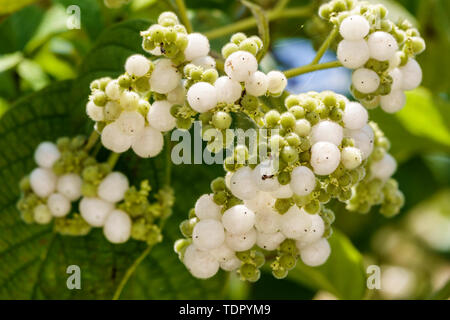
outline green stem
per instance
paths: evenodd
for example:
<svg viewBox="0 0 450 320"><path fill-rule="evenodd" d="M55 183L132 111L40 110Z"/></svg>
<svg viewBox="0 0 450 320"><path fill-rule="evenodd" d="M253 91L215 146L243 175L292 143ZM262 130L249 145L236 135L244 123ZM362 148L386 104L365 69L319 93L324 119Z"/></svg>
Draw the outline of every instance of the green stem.
<svg viewBox="0 0 450 320"><path fill-rule="evenodd" d="M84 148L85 151L89 152L96 144L100 136L98 132L95 130L94 130L89 137Z"/></svg>
<svg viewBox="0 0 450 320"><path fill-rule="evenodd" d="M115 291L112 299L114 300L118 300L125 286L129 279L133 274L142 261L145 259L150 252L153 246L148 246L141 254L126 271L118 286Z"/></svg>
<svg viewBox="0 0 450 320"><path fill-rule="evenodd" d="M334 68L340 67L343 65L338 61L332 61L334 62L329 62L325 63L312 65L312 64L284 71L285 76L288 78L296 77L297 76L308 73L320 70Z"/></svg>
<svg viewBox="0 0 450 320"><path fill-rule="evenodd" d="M203 34L211 40L230 34L241 31L256 27L257 26L257 22L254 17L250 17L231 24L206 32ZM267 13L267 17L269 21L272 21L283 18L306 17L311 15L312 11L310 5L305 7L298 7L290 8L282 10L272 10Z"/></svg>
<svg viewBox="0 0 450 320"><path fill-rule="evenodd" d="M338 27L334 27L332 31L322 45L318 51L314 59L311 63L312 65L317 64L319 63L321 59L332 43L338 34L339 30L339 28Z"/></svg>
<svg viewBox="0 0 450 320"><path fill-rule="evenodd" d="M185 5L184 0L175 0L177 5L181 20L184 25L185 26L188 33L192 33L193 29L190 21L187 14L187 10Z"/></svg>
<svg viewBox="0 0 450 320"><path fill-rule="evenodd" d="M108 158L107 162L111 168L114 168L120 156L120 154L119 153L111 152L110 156Z"/></svg>

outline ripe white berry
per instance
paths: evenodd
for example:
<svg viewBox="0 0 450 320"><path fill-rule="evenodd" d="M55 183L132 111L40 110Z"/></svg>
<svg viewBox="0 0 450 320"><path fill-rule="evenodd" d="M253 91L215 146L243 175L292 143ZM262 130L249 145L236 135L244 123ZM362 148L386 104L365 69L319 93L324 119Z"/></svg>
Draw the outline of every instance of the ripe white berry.
<svg viewBox="0 0 450 320"><path fill-rule="evenodd" d="M381 96L380 99L380 105L383 110L388 113L395 113L403 109L403 108L406 104L406 96L404 92L400 90L396 90L385 96Z"/></svg>
<svg viewBox="0 0 450 320"><path fill-rule="evenodd" d="M268 82L268 86L267 90L272 94L280 94L283 92L287 85L287 79L285 75L281 72L277 71L271 71L267 74Z"/></svg>
<svg viewBox="0 0 450 320"><path fill-rule="evenodd" d="M181 75L179 71L172 64L171 60L163 58L165 59L160 59L155 62L155 66L153 71L149 80L151 90L162 94L166 94L175 89L179 84L181 79Z"/></svg>
<svg viewBox="0 0 450 320"><path fill-rule="evenodd" d="M199 58L207 56L210 50L210 46L208 38L203 35L199 33L192 33L188 35L188 44L184 52L185 57L186 61L191 61L197 58Z"/></svg>
<svg viewBox="0 0 450 320"><path fill-rule="evenodd" d="M85 221L89 224L94 227L99 227L103 226L105 222L107 217L114 209L114 205L111 203L98 198L93 198L85 197L80 201L79 208L81 215Z"/></svg>
<svg viewBox="0 0 450 320"><path fill-rule="evenodd" d="M255 213L244 205L236 205L225 211L222 217L222 221L223 225L228 232L235 234L242 234L247 232L252 229L255 223Z"/></svg>
<svg viewBox="0 0 450 320"><path fill-rule="evenodd" d="M58 193L54 193L48 197L47 204L48 207L54 217L63 217L67 215L70 211L71 207L71 203L69 199L68 199L63 195Z"/></svg>
<svg viewBox="0 0 450 320"><path fill-rule="evenodd" d="M71 173L60 176L58 179L56 188L57 192L63 195L71 201L77 201L81 196L81 192L82 180L79 175L72 173Z"/></svg>
<svg viewBox="0 0 450 320"><path fill-rule="evenodd" d="M403 77L403 81L402 86L403 90L412 90L416 88L421 84L423 75L422 74L422 70L420 66L415 59L410 58L405 66L401 67L400 69L402 73Z"/></svg>
<svg viewBox="0 0 450 320"><path fill-rule="evenodd" d="M374 162L371 166L371 177L381 179L379 180L385 181L392 177L392 176L395 172L397 168L397 163L395 159L389 154L386 154L383 159L377 162Z"/></svg>
<svg viewBox="0 0 450 320"><path fill-rule="evenodd" d="M343 129L340 125L332 121L326 120L318 123L312 127L311 136L311 144L314 144L318 142L329 142L334 144L338 147L341 143L343 138Z"/></svg>
<svg viewBox="0 0 450 320"><path fill-rule="evenodd" d="M98 187L97 193L100 198L106 201L113 203L119 202L124 199L125 193L129 188L129 182L127 177L123 173L119 172L111 172L104 178Z"/></svg>
<svg viewBox="0 0 450 320"><path fill-rule="evenodd" d="M359 130L347 130L346 135L354 140L355 146L362 151L363 160L367 159L371 154L373 150L374 146L374 133L370 125L366 125L366 126Z"/></svg>
<svg viewBox="0 0 450 320"><path fill-rule="evenodd" d="M106 238L109 242L117 244L121 243L125 243L130 238L131 232L132 221L128 214L121 210L113 210L107 217L103 227L103 232Z"/></svg>
<svg viewBox="0 0 450 320"><path fill-rule="evenodd" d="M392 78L393 80L391 87L391 91L403 90L403 75L402 71L398 68L397 68L390 70L389 74Z"/></svg>
<svg viewBox="0 0 450 320"><path fill-rule="evenodd" d="M185 100L186 94L184 86L181 82L174 90L170 91L167 95L167 101L171 103L172 105L176 104L183 105Z"/></svg>
<svg viewBox="0 0 450 320"><path fill-rule="evenodd" d="M282 185L276 190L272 192L271 193L272 196L277 199L285 199L290 198L293 196L293 192L289 184L285 185Z"/></svg>
<svg viewBox="0 0 450 320"><path fill-rule="evenodd" d="M308 231L312 223L310 215L303 210L294 205L283 215L281 216L280 223L281 231L287 238L294 239L299 239L303 237Z"/></svg>
<svg viewBox="0 0 450 320"><path fill-rule="evenodd" d="M145 75L149 71L150 65L149 61L148 60L145 56L138 54L136 54L131 56L126 60L125 67L126 72L130 75L136 76L137 77L141 77Z"/></svg>
<svg viewBox="0 0 450 320"><path fill-rule="evenodd" d="M276 199L272 197L270 193L264 192L259 192L261 191L257 192L256 196L249 200L244 200L244 204L250 209L255 212L257 211L266 210L267 208L271 208L274 206Z"/></svg>
<svg viewBox="0 0 450 320"><path fill-rule="evenodd" d="M196 111L200 113L206 112L216 107L218 101L217 94L217 89L209 83L205 82L198 82L190 87L187 93L187 99L190 106Z"/></svg>
<svg viewBox="0 0 450 320"><path fill-rule="evenodd" d="M194 245L198 248L202 250L209 250L217 248L221 246L224 242L225 238L225 234L224 227L220 221L212 219L206 219L198 222L194 227L192 237Z"/></svg>
<svg viewBox="0 0 450 320"><path fill-rule="evenodd" d="M101 136L101 141L104 147L108 149L117 153L121 153L127 151L130 147L135 137L132 135L128 135L124 133L120 128L116 122L108 124L102 131Z"/></svg>
<svg viewBox="0 0 450 320"><path fill-rule="evenodd" d="M121 93L119 101L120 103L120 108L121 106L124 110L133 111L137 109L139 103L140 97L136 92L126 90ZM113 107L118 108L114 105L112 105L113 109L113 113L118 113Z"/></svg>
<svg viewBox="0 0 450 320"><path fill-rule="evenodd" d="M256 230L254 228L250 229L247 233L241 234L233 234L229 232L226 232L225 242L228 247L233 250L238 252L248 250L253 247L253 246L256 242L257 234Z"/></svg>
<svg viewBox="0 0 450 320"><path fill-rule="evenodd" d="M233 195L242 200L249 200L253 198L257 195L257 188L253 181L253 170L249 167L241 167L231 176L230 183L230 189Z"/></svg>
<svg viewBox="0 0 450 320"><path fill-rule="evenodd" d="M104 107L98 107L93 101L89 101L86 106L86 114L94 121L103 121L104 119Z"/></svg>
<svg viewBox="0 0 450 320"><path fill-rule="evenodd" d="M221 211L221 207L214 202L213 199L213 195L211 194L204 194L199 198L195 204L195 214L200 220L209 219L221 220L222 216Z"/></svg>
<svg viewBox="0 0 450 320"><path fill-rule="evenodd" d="M251 75L245 82L245 84L246 92L249 94L257 97L266 94L268 88L268 84L269 84L268 78L263 72L257 71Z"/></svg>
<svg viewBox="0 0 450 320"><path fill-rule="evenodd" d="M338 59L344 67L351 69L356 69L361 67L369 60L370 56L369 48L365 40L354 41L344 40L339 43L337 51L337 55Z"/></svg>
<svg viewBox="0 0 450 320"><path fill-rule="evenodd" d="M312 146L311 151L311 158L310 162L313 168L315 173L319 175L328 175L334 172L338 166L340 162L340 151L337 146L331 143L327 142L318 142Z"/></svg>
<svg viewBox="0 0 450 320"><path fill-rule="evenodd" d="M113 80L109 82L105 89L105 92L108 97L109 98L113 100L119 100L121 96L121 89L119 85L117 80Z"/></svg>
<svg viewBox="0 0 450 320"><path fill-rule="evenodd" d="M186 248L183 259L184 264L194 277L202 279L206 279L212 277L218 272L219 268L219 264L215 258L207 251L203 251L198 248L192 244Z"/></svg>
<svg viewBox="0 0 450 320"><path fill-rule="evenodd" d="M394 37L390 34L386 32L381 31L377 31L369 36L368 40L368 44L370 52L370 56L375 59L381 61L387 61L391 59L396 53L399 48L397 42Z"/></svg>
<svg viewBox="0 0 450 320"><path fill-rule="evenodd" d="M360 129L366 125L368 121L368 113L366 109L360 103L354 102L350 102L346 104L342 120L343 120L345 128L353 130L357 130Z"/></svg>
<svg viewBox="0 0 450 320"><path fill-rule="evenodd" d="M43 204L38 204L33 210L33 217L35 222L39 224L48 224L52 219L52 214L47 206Z"/></svg>
<svg viewBox="0 0 450 320"><path fill-rule="evenodd" d="M300 252L300 256L303 262L307 265L312 267L319 266L326 262L331 252L330 245L326 239L323 238L313 243L306 247L303 247Z"/></svg>
<svg viewBox="0 0 450 320"><path fill-rule="evenodd" d="M226 59L224 69L226 74L232 79L236 81L241 82L246 81L253 73L257 71L258 65L256 58L253 55L246 51L238 51L233 53Z"/></svg>
<svg viewBox="0 0 450 320"><path fill-rule="evenodd" d="M123 111L115 123L123 134L131 136L139 135L139 134L144 128L145 124L145 120L143 116L139 112L135 111Z"/></svg>
<svg viewBox="0 0 450 320"><path fill-rule="evenodd" d="M279 183L276 175L277 171L275 167L276 163L270 160L265 160L256 166L253 172L253 181L257 188L261 191L272 192L276 190L280 187L280 183Z"/></svg>
<svg viewBox="0 0 450 320"><path fill-rule="evenodd" d="M216 89L217 95L217 102L222 102L226 103L231 104L237 101L241 97L242 91L242 87L240 83L231 79L227 76L220 76L216 81L214 85Z"/></svg>
<svg viewBox="0 0 450 320"><path fill-rule="evenodd" d="M220 268L225 271L231 272L237 270L241 265L241 261L236 257L234 257L225 261L221 261L220 264Z"/></svg>
<svg viewBox="0 0 450 320"><path fill-rule="evenodd" d="M143 158L147 158L154 157L162 151L164 143L164 139L162 134L158 131L151 127L146 126L142 132L135 140L132 145L133 151L139 156Z"/></svg>
<svg viewBox="0 0 450 320"><path fill-rule="evenodd" d="M224 262L235 257L235 252L228 247L225 243L222 243L220 246L211 250L209 250L210 254L213 255L218 262Z"/></svg>
<svg viewBox="0 0 450 320"><path fill-rule="evenodd" d="M290 186L293 191L296 195L303 196L309 195L315 188L316 184L316 178L313 172L307 167L303 166L299 166L294 169L291 174L291 179Z"/></svg>
<svg viewBox="0 0 450 320"><path fill-rule="evenodd" d="M276 232L280 230L280 221L281 215L270 207L266 207L257 211L255 215L255 226L258 231L262 233L266 233L271 234Z"/></svg>
<svg viewBox="0 0 450 320"><path fill-rule="evenodd" d="M297 247L304 247L317 241L322 237L325 230L325 225L323 219L317 214L313 214L315 215L310 215L311 219L311 225L306 234L299 240L298 239Z"/></svg>
<svg viewBox="0 0 450 320"><path fill-rule="evenodd" d="M175 128L176 123L176 119L171 115L170 110L172 104L165 100L159 100L154 102L151 106L149 111L147 115L147 120L153 128L159 131L164 132L169 131Z"/></svg>
<svg viewBox="0 0 450 320"><path fill-rule="evenodd" d="M192 59L192 64L193 64L202 68L203 68L203 70L215 69L216 65L215 59L210 56L204 56L202 57L197 58L193 60Z"/></svg>
<svg viewBox="0 0 450 320"><path fill-rule="evenodd" d="M366 94L372 93L376 91L380 84L380 78L376 72L372 70L364 68L361 68L353 72L352 79L353 86L360 92Z"/></svg>
<svg viewBox="0 0 450 320"><path fill-rule="evenodd" d="M120 103L119 103L115 101L108 101L104 107L103 116L104 114L104 119L110 121L116 120L120 115L122 111L122 107L121 107ZM122 97L122 96L124 93L120 96Z"/></svg>
<svg viewBox="0 0 450 320"><path fill-rule="evenodd" d="M259 247L265 250L271 251L276 249L285 239L286 238L281 232L269 233L264 233L258 232L257 234L257 238L256 243Z"/></svg>
<svg viewBox="0 0 450 320"><path fill-rule="evenodd" d="M34 159L37 165L43 168L51 168L56 161L61 157L61 155L57 147L54 143L50 142L43 142L38 145L38 146L35 151L34 155Z"/></svg>
<svg viewBox="0 0 450 320"><path fill-rule="evenodd" d="M368 21L362 16L358 15L352 15L343 20L340 26L340 33L345 40L360 40L366 37L370 30L370 25Z"/></svg>
<svg viewBox="0 0 450 320"><path fill-rule="evenodd" d="M35 194L41 198L45 198L51 195L55 190L56 186L57 178L51 169L41 168L35 168L30 175L30 184L31 188Z"/></svg>
<svg viewBox="0 0 450 320"><path fill-rule="evenodd" d="M296 126L295 124L294 132L300 136L301 137L305 137L310 134L311 128L311 124L308 120L304 119L300 119L296 121Z"/></svg>
<svg viewBox="0 0 450 320"><path fill-rule="evenodd" d="M349 170L352 170L358 167L362 162L362 153L360 149L353 147L344 147L341 153L341 161L345 168Z"/></svg>

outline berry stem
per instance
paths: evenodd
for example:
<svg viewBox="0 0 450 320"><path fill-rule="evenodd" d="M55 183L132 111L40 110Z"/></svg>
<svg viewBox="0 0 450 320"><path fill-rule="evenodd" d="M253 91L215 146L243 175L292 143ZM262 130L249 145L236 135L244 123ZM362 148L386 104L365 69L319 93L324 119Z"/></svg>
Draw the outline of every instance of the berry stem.
<svg viewBox="0 0 450 320"><path fill-rule="evenodd" d="M120 154L119 153L111 152L110 156L109 156L107 161L108 165L112 168L114 168L120 156Z"/></svg>
<svg viewBox="0 0 450 320"><path fill-rule="evenodd" d="M89 137L85 146L85 151L89 152L96 144L100 136L98 132L94 130Z"/></svg>
<svg viewBox="0 0 450 320"><path fill-rule="evenodd" d="M114 293L112 300L118 300L125 286L129 279L134 273L137 268L140 264L147 256L150 252L153 246L148 246L141 254L126 271L124 275Z"/></svg>
<svg viewBox="0 0 450 320"><path fill-rule="evenodd" d="M222 37L223 36L252 28L257 27L257 22L254 17L250 17L228 25L204 33L204 35L210 39L210 40ZM282 10L272 10L267 13L267 19L270 21L268 22L283 18L306 17L310 16L312 13L312 9L309 5L304 7L295 7Z"/></svg>
<svg viewBox="0 0 450 320"><path fill-rule="evenodd" d="M321 70L340 67L343 65L338 61L331 61L333 62L329 62L320 64L313 64L315 65L310 64L305 66L300 67L284 71L285 76L288 78L296 77L297 76L308 73L320 70Z"/></svg>
<svg viewBox="0 0 450 320"><path fill-rule="evenodd" d="M179 11L182 22L186 28L186 29L188 33L192 33L193 30L192 25L188 17L187 10L185 5L184 0L175 0Z"/></svg>
<svg viewBox="0 0 450 320"><path fill-rule="evenodd" d="M339 28L336 26L335 26L327 38L323 43L319 49L315 57L311 63L313 65L318 64L323 56L330 46L338 34L339 32Z"/></svg>

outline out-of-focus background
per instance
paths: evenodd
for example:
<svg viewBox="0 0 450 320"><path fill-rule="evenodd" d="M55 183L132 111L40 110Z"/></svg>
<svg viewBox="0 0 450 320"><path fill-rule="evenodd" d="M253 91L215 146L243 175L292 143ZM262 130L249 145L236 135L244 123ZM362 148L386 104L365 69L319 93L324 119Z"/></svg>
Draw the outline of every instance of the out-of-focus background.
<svg viewBox="0 0 450 320"><path fill-rule="evenodd" d="M372 0L387 5L392 19L407 18L420 29L428 50L417 58L424 71L423 86L407 94L407 106L396 115L388 115L379 110L370 111L371 119L377 121L392 143L392 152L400 164L396 176L406 199L406 205L398 216L392 219L385 218L374 209L367 216L346 212L342 206L336 206L336 242L340 243L342 258L331 260L319 273L299 266L286 280L276 280L266 272L256 284L241 283L236 277L223 274L210 281L194 281L177 260L170 243L179 236L178 225L200 194L207 192L210 180L224 171L217 166L190 169L187 165L174 168L175 189L179 191L174 215L168 223L166 241L139 268L125 289L123 297L143 299L212 298L292 299L372 298L379 299L413 299L448 298L450 294L450 62L450 0ZM136 244L114 247L105 243L97 233L85 239L59 239L51 241L48 234L37 228L30 232L15 216L14 202L19 194L14 183L30 169L30 160L21 165L16 162L24 157L5 151L24 145L31 150L40 140L54 138L63 134L87 133L92 127L83 115L91 79L122 73L124 59L140 47L139 31L153 23L161 12L176 9L174 0L134 0L116 9L107 8L101 0L0 0L0 149L0 180L2 184L0 198L0 298L109 298L120 277L142 248ZM307 64L313 59L317 47L331 29L315 15L303 17L275 19L271 22L272 49L263 62L263 69L287 69ZM251 13L241 2L229 0L185 0L196 31L207 32L241 19L251 19ZM311 73L290 80L288 91L296 92L331 90L348 95L351 74L347 69L339 68ZM61 270L71 263L84 264L88 275L85 289L75 292L67 290ZM370 265L381 267L381 290L366 290L365 276ZM290 0L285 9L303 7L318 8L324 1ZM268 12L284 1L270 0L255 0ZM212 39L212 48L218 52L231 34ZM79 13L81 28L68 30L67 22ZM335 53L330 49L322 61L335 61ZM257 29L251 24L244 32L257 35ZM140 177L147 177L146 166L141 166ZM185 189L186 184L193 185L189 190Z"/></svg>

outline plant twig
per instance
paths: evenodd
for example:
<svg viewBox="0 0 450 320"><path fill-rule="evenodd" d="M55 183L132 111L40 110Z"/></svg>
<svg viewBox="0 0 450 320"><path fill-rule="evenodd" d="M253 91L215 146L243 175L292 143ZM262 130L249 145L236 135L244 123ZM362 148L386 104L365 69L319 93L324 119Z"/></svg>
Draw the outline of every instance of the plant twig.
<svg viewBox="0 0 450 320"><path fill-rule="evenodd" d="M100 136L99 133L95 130L94 130L89 137L84 148L85 151L89 152L96 144Z"/></svg>
<svg viewBox="0 0 450 320"><path fill-rule="evenodd" d="M314 59L311 63L312 65L317 64L319 63L321 59L332 43L336 37L339 31L339 29L338 27L334 27L332 31L322 45L318 51Z"/></svg>
<svg viewBox="0 0 450 320"><path fill-rule="evenodd" d="M308 73L320 70L334 68L340 67L343 65L338 61L334 61L330 62L319 64L312 65L312 64L284 71L285 76L288 78L296 77L297 76Z"/></svg>
<svg viewBox="0 0 450 320"><path fill-rule="evenodd" d="M184 0L175 0L180 16L182 22L186 28L186 29L188 33L192 33L193 29L190 21L187 14L187 10L185 5Z"/></svg>
<svg viewBox="0 0 450 320"><path fill-rule="evenodd" d="M111 152L110 156L109 156L107 161L108 165L113 169L116 164L120 156L120 154L119 153Z"/></svg>
<svg viewBox="0 0 450 320"><path fill-rule="evenodd" d="M204 33L205 36L212 40L226 35L256 27L258 23L254 17L250 17L236 22ZM268 21L272 21L283 18L306 17L312 14L312 10L310 6L305 6L303 7L295 7L282 10L272 10L267 13L267 17Z"/></svg>
<svg viewBox="0 0 450 320"><path fill-rule="evenodd" d="M124 275L114 293L112 300L118 300L125 286L129 279L134 273L137 268L143 260L147 257L151 250L153 246L148 246L141 254L126 271Z"/></svg>

